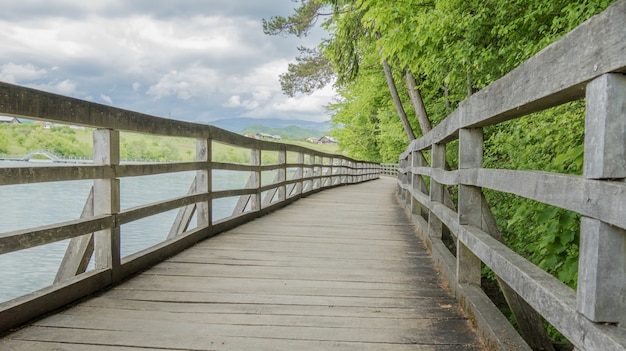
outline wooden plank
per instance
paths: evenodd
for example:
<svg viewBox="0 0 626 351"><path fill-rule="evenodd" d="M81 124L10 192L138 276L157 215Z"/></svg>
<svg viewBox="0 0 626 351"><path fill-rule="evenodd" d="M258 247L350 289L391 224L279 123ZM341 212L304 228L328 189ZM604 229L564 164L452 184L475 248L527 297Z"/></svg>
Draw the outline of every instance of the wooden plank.
<svg viewBox="0 0 626 351"><path fill-rule="evenodd" d="M186 314L212 314L217 316L232 315L252 315L303 316L371 318L394 318L403 319L426 318L459 318L458 310L453 306L434 304L428 305L419 310L419 315L414 308L392 308L378 307L374 309L355 306L337 306L322 308L312 305L266 304L230 304L226 303L216 304L193 304L172 302L166 303L155 301L122 300L110 298L105 295L87 300L81 303L80 306L102 309L121 310L156 311L168 312L182 316Z"/></svg>
<svg viewBox="0 0 626 351"><path fill-rule="evenodd" d="M193 321L175 320L175 321L144 319L139 323L131 318L104 317L98 316L56 315L35 323L33 329L40 331L47 329L57 329L53 338L59 337L59 329L79 328L83 331L70 339L86 340L91 334L95 334L99 331L109 331L137 333L149 333L162 332L176 336L176 343L183 343L187 340L206 333L233 337L252 338L267 338L292 340L312 338L323 341L381 343L393 343L433 345L446 344L451 340L457 340L454 344L461 345L476 342L472 335L458 332L467 328L467 322L462 319L442 319L412 322L405 327L381 327L377 328L367 325L368 319L363 320L364 325L360 325L360 321L352 320L356 324L328 325L321 325L314 320L308 322L302 321L292 326L282 322L275 324L248 325L239 323L231 324L220 323L219 319L204 321L200 318ZM47 340L46 336L29 332L25 339L19 330L12 338L32 340ZM144 345L151 346L150 341L143 339ZM439 330L446 330L446 333L435 333Z"/></svg>
<svg viewBox="0 0 626 351"><path fill-rule="evenodd" d="M128 165L117 165L113 167L117 177L127 177L142 176L162 174L167 173L184 172L208 169L210 165L206 162L180 162L176 163L167 163Z"/></svg>
<svg viewBox="0 0 626 351"><path fill-rule="evenodd" d="M93 237L93 233L88 234L71 239L69 243L54 280L54 283L56 283L67 280L77 275L86 271L88 264L93 252L93 246L94 242ZM93 216L94 200L94 190L92 186L82 211L81 218L84 218Z"/></svg>
<svg viewBox="0 0 626 351"><path fill-rule="evenodd" d="M34 341L12 340L0 340L0 349L7 351L27 350L32 351L48 351L52 350L57 351L84 351L87 346L90 351L140 351L134 347L115 346L76 344L70 344L63 342L46 342ZM161 348L141 348L141 351L161 351Z"/></svg>
<svg viewBox="0 0 626 351"><path fill-rule="evenodd" d="M112 167L108 166L54 166L52 167L16 167L0 168L0 185L6 185L25 184L45 182L78 180L93 179L113 177L114 171Z"/></svg>
<svg viewBox="0 0 626 351"><path fill-rule="evenodd" d="M196 209L196 203L180 208L169 232L167 238L168 239L172 238L186 231L192 219ZM196 185L197 177L194 178L190 187L187 193L188 195L196 193Z"/></svg>
<svg viewBox="0 0 626 351"><path fill-rule="evenodd" d="M168 211L200 202L205 201L210 198L210 194L204 193L198 194L186 195L167 200L135 207L119 212L116 216L116 221L117 225L121 225L147 217Z"/></svg>
<svg viewBox="0 0 626 351"><path fill-rule="evenodd" d="M442 291L440 284L436 279L431 283L426 283L417 285L410 283L383 282L373 281L358 281L347 279L340 281L326 281L301 279L274 279L242 277L195 277L172 275L166 275L167 279L160 275L143 274L136 278L121 285L119 289L125 290L211 292L217 291L221 292L225 289L241 289L247 291L251 289L259 289L258 292L265 291L264 293L277 292L282 295L288 294L299 295L306 293L333 296L377 296L381 294L399 295L410 297L419 298L422 293L430 297L434 296L447 297L446 293ZM352 271L359 268L351 267Z"/></svg>
<svg viewBox="0 0 626 351"><path fill-rule="evenodd" d="M432 170L432 178L441 183L451 185L462 184L476 186L513 194L561 208L576 212L589 217L598 219L622 228L626 228L626 216L622 216L626 211L626 183L619 181L604 181L592 179L586 179L578 176L538 171L492 169L481 168L453 171Z"/></svg>
<svg viewBox="0 0 626 351"><path fill-rule="evenodd" d="M459 171L459 182L514 194L579 213L586 216L598 219L622 228L626 228L626 204L626 183L622 182L599 181L575 176L535 171L522 171L482 169L476 170Z"/></svg>
<svg viewBox="0 0 626 351"><path fill-rule="evenodd" d="M162 350L272 350L280 351L307 350L324 350L336 348L344 350L385 351L439 351L480 350L477 346L460 344L450 345L433 345L414 343L407 340L402 343L386 344L377 342L353 341L315 340L315 336L319 334L314 330L309 331L306 338L298 339L294 337L288 338L279 338L275 337L257 338L216 335L208 333L202 329L181 331L139 332L97 330L82 330L80 334L68 328L41 328L33 328L38 339L54 342L60 342L81 344L87 347L100 344L116 346L147 348L153 347ZM271 329L267 332L271 334Z"/></svg>
<svg viewBox="0 0 626 351"><path fill-rule="evenodd" d="M107 215L101 215L83 219L68 221L57 224L43 226L35 228L21 230L0 234L0 254L2 254L47 244L79 236L100 230L113 227L115 225L113 216Z"/></svg>

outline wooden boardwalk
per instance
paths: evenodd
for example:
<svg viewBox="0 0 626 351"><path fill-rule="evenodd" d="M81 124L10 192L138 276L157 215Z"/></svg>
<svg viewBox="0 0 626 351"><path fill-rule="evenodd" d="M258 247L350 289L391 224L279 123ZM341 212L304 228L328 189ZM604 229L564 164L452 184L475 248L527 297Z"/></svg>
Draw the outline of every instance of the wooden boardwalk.
<svg viewBox="0 0 626 351"><path fill-rule="evenodd" d="M276 212L201 243L112 289L6 336L0 342L0 350L94 350L98 351L199 350L481 350L480 342L459 310L457 301L445 290L430 258L394 198L396 180L388 178L356 185L342 187L312 195Z"/></svg>

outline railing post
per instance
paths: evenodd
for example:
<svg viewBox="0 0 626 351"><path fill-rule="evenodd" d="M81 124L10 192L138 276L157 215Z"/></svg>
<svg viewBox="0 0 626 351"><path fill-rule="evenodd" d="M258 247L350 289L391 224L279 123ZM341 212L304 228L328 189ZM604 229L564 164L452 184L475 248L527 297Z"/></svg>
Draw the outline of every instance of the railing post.
<svg viewBox="0 0 626 351"><path fill-rule="evenodd" d="M212 179L211 181L212 173L210 167L212 156L212 144L210 139L196 139L196 162L206 162L209 167L205 170L198 170L196 176L196 194L206 193L210 193L212 188ZM198 203L196 214L197 220L197 227L210 227L212 223L212 211L211 200L207 200L209 201Z"/></svg>
<svg viewBox="0 0 626 351"><path fill-rule="evenodd" d="M577 309L593 322L626 323L626 230L615 227L594 218L582 217L581 222L578 287L577 292ZM586 108L587 112L585 130L584 170L583 174L584 178L610 181L626 179L626 77L621 74L606 74L589 83L586 92Z"/></svg>
<svg viewBox="0 0 626 351"><path fill-rule="evenodd" d="M299 165L299 174L300 182L295 186L299 187L296 191L297 194L302 194L304 190L305 183L304 182L305 173L304 162L304 154L301 152L299 152L297 158L297 162Z"/></svg>
<svg viewBox="0 0 626 351"><path fill-rule="evenodd" d="M282 166L278 171L278 181L280 184L278 188L278 201L283 202L286 198L286 186L285 182L287 181L287 156L286 147L278 151L278 163Z"/></svg>
<svg viewBox="0 0 626 351"><path fill-rule="evenodd" d="M427 193L427 189L423 179L420 174L416 174L412 171L410 172L412 188L414 192L419 192L425 194ZM420 150L413 150L411 153L412 167L425 167L425 159L422 154ZM422 205L413 197L411 208L412 213L417 215L421 215L422 209Z"/></svg>
<svg viewBox="0 0 626 351"><path fill-rule="evenodd" d="M256 166L251 176L252 184L252 188L256 189L256 193L252 195L251 200L251 211L259 211L261 208L261 194L260 190L261 186L261 150L257 149L251 149L251 165Z"/></svg>
<svg viewBox="0 0 626 351"><path fill-rule="evenodd" d="M459 130L459 170L481 168L483 163L483 133L482 128L473 128ZM470 186L459 184L458 213L459 225L471 225L482 228L482 212L481 208L482 196L482 191L480 187ZM457 282L480 285L481 279L481 260L473 253L459 240L457 242Z"/></svg>
<svg viewBox="0 0 626 351"><path fill-rule="evenodd" d="M96 270L103 269L110 269L112 282L117 282L121 279L120 264L121 260L120 239L120 226L114 226L114 227L96 232L94 238L94 261ZM93 131L93 159L94 165L103 165L112 166L119 165L120 157L120 138L119 131L110 129L97 129ZM94 204L93 211L95 216L102 215L113 215L120 212L120 181L114 175L112 178L100 179L94 179Z"/></svg>
<svg viewBox="0 0 626 351"><path fill-rule="evenodd" d="M431 167L433 171L436 169L445 170L445 164L446 144L433 144L431 154ZM429 236L436 238L441 238L443 233L443 225L440 219L431 211L429 211L428 223L429 225ZM443 203L444 195L443 185L439 183L431 175L430 182L430 198L431 202L436 202Z"/></svg>

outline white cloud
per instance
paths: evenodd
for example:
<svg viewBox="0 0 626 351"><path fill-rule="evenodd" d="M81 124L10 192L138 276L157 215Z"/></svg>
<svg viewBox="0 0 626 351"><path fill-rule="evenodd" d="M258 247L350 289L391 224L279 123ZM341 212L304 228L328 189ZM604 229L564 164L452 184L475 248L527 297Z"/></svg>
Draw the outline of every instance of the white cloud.
<svg viewBox="0 0 626 351"><path fill-rule="evenodd" d="M53 89L52 91L65 95L74 95L76 92L76 84L71 81L66 79L53 85Z"/></svg>
<svg viewBox="0 0 626 351"><path fill-rule="evenodd" d="M42 78L47 75L47 70L42 68L38 68L31 64L22 64L22 65L11 63L4 64L0 66L0 81L8 82L10 83L27 82L37 80Z"/></svg>
<svg viewBox="0 0 626 351"><path fill-rule="evenodd" d="M153 96L157 99L168 96L175 96L179 99L183 100L187 100L193 97L200 97L207 96L216 90L220 82L219 74L214 70L203 67L193 67L182 72L176 71L172 71L164 75L159 81L148 89L147 94Z"/></svg>
<svg viewBox="0 0 626 351"><path fill-rule="evenodd" d="M110 96L104 95L106 94L101 93L100 96L101 100L105 102L110 105L113 105L113 102Z"/></svg>

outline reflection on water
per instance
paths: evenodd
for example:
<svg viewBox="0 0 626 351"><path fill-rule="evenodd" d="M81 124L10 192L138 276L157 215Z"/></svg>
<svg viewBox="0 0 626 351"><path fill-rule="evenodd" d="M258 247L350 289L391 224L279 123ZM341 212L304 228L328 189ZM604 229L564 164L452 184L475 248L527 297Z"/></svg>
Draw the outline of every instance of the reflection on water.
<svg viewBox="0 0 626 351"><path fill-rule="evenodd" d="M0 233L52 224L79 218L93 182L89 180L83 181L55 182L5 186L0 186L0 196L2 207L0 214ZM0 256L0 302L5 301L47 286L51 284L67 247L69 240L49 244ZM177 173L120 179L121 195L121 208L125 209L186 195L196 172ZM122 256L126 256L163 241L167 236L178 210L174 210L123 225L121 229L121 246ZM213 171L213 188L228 189L243 187L248 177L248 172L231 172ZM215 220L230 216L238 198L228 198L214 201L213 216ZM0 167L13 167L36 166L41 164L18 162L0 162Z"/></svg>

